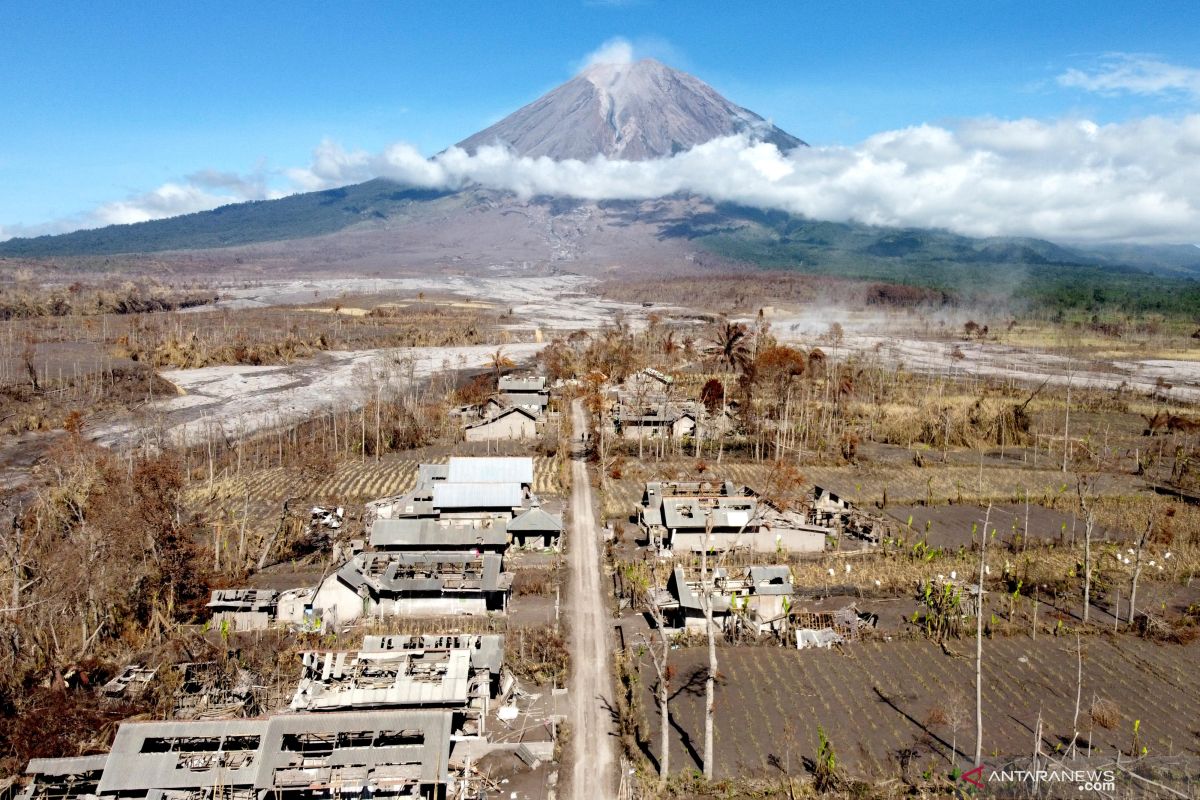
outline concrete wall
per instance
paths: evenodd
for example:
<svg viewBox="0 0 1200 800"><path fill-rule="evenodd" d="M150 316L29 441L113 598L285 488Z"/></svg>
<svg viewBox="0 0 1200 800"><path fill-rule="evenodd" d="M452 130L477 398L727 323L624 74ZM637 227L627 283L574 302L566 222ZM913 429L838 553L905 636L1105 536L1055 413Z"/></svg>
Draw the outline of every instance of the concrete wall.
<svg viewBox="0 0 1200 800"><path fill-rule="evenodd" d="M760 529L756 531L746 531L741 534L722 532L713 532L711 544L714 550L723 550L735 545L762 553L788 552L795 553L823 552L826 544L826 536L816 531L784 529ZM684 552L700 552L705 548L706 536L704 530L675 533L670 540L670 545L673 550Z"/></svg>
<svg viewBox="0 0 1200 800"><path fill-rule="evenodd" d="M502 418L495 419L483 425L465 429L464 436L466 441L487 441L528 439L536 437L536 422L521 414L510 414Z"/></svg>

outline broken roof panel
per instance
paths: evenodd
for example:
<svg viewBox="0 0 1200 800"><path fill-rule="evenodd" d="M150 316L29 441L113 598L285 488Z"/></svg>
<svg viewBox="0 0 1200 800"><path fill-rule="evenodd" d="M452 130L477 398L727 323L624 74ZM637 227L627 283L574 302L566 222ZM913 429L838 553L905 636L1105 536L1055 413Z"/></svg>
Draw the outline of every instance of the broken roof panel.
<svg viewBox="0 0 1200 800"><path fill-rule="evenodd" d="M261 790L311 787L315 784L329 787L347 782L334 773L352 766L365 769L378 793L385 794L392 789L418 783L447 783L452 712L445 710L384 711L278 715L267 721L264 737L262 765L254 785ZM327 754L301 752L299 748L307 737L340 742L348 738L370 744L332 748Z"/></svg>
<svg viewBox="0 0 1200 800"><path fill-rule="evenodd" d="M449 467L448 464L419 464L418 467L416 487L417 491L427 491L431 489L435 482L443 481L447 480Z"/></svg>
<svg viewBox="0 0 1200 800"><path fill-rule="evenodd" d="M265 725L262 720L222 720L218 721L158 722L126 722L119 727L98 788L100 794L144 792L156 789L195 789L213 786L218 777L224 785L254 786L263 751L262 741ZM195 749L198 740L209 739L216 747L204 750Z"/></svg>
<svg viewBox="0 0 1200 800"><path fill-rule="evenodd" d="M533 481L533 459L529 457L451 457L448 466L447 481L453 483L511 483L531 485Z"/></svg>
<svg viewBox="0 0 1200 800"><path fill-rule="evenodd" d="M661 501L663 523L667 528L675 530L705 530L708 516L712 514L714 530L740 529L749 525L753 518L757 507L757 499L750 497L714 497L708 498L664 497Z"/></svg>

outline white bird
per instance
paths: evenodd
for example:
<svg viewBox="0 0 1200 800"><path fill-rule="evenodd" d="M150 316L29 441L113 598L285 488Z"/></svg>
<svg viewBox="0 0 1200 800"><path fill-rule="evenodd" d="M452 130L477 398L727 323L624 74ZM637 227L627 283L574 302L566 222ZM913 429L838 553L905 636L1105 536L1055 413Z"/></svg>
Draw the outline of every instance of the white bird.
<svg viewBox="0 0 1200 800"><path fill-rule="evenodd" d="M1172 553L1169 551L1165 553L1164 557L1165 559L1169 559L1172 557Z"/></svg>
<svg viewBox="0 0 1200 800"><path fill-rule="evenodd" d="M952 580L956 579L956 571L952 571L950 574L950 576Z"/></svg>
<svg viewBox="0 0 1200 800"><path fill-rule="evenodd" d="M878 579L877 578L874 582L874 584L878 587L882 586L881 585L881 581Z"/></svg>
<svg viewBox="0 0 1200 800"><path fill-rule="evenodd" d="M835 572L833 568L829 568L828 571L829 576L831 577L835 575Z"/></svg>
<svg viewBox="0 0 1200 800"><path fill-rule="evenodd" d="M852 573L851 572L851 565L849 564L845 564L845 570L846 574Z"/></svg>
<svg viewBox="0 0 1200 800"><path fill-rule="evenodd" d="M985 566L985 574L990 575L991 571L990 566L986 565Z"/></svg>

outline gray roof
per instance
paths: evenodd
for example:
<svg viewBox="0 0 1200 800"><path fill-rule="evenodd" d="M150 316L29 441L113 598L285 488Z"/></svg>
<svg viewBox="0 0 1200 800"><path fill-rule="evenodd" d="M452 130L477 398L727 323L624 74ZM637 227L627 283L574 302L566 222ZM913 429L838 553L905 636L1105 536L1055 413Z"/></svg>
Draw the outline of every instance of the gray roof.
<svg viewBox="0 0 1200 800"><path fill-rule="evenodd" d="M95 772L103 769L108 758L108 753L90 756L58 758L32 758L26 767L25 774L32 775L63 776L79 775L91 772Z"/></svg>
<svg viewBox="0 0 1200 800"><path fill-rule="evenodd" d="M427 491L431 489L435 482L447 480L449 468L447 464L419 464L417 475L416 490L421 491Z"/></svg>
<svg viewBox="0 0 1200 800"><path fill-rule="evenodd" d="M727 497L705 498L703 504L698 498L678 497L664 497L661 501L662 524L669 529L680 531L705 531L710 512L713 519L714 531L747 529L754 518L757 505L756 499L751 497Z"/></svg>
<svg viewBox="0 0 1200 800"><path fill-rule="evenodd" d="M490 417L467 424L464 428L471 429L486 426L498 421L511 414L520 414L528 418L529 420L536 421L538 417L536 413L532 412L525 408L518 406L512 406L502 410Z"/></svg>
<svg viewBox="0 0 1200 800"><path fill-rule="evenodd" d="M770 566L752 566L749 570L750 579L754 586L754 593L760 595L790 595L793 589L790 569L785 565L772 565Z"/></svg>
<svg viewBox="0 0 1200 800"><path fill-rule="evenodd" d="M530 532L561 532L563 528L561 519L550 514L535 506L516 517L508 524L508 531Z"/></svg>
<svg viewBox="0 0 1200 800"><path fill-rule="evenodd" d="M434 485L432 503L433 509L503 509L510 510L522 506L524 494L521 484L516 482L512 483L486 482L478 483L446 481Z"/></svg>
<svg viewBox="0 0 1200 800"><path fill-rule="evenodd" d="M531 393L527 394L512 392L506 392L501 395L505 403L511 406L530 406L542 409L549 405L549 398L548 394L537 394Z"/></svg>
<svg viewBox="0 0 1200 800"><path fill-rule="evenodd" d="M533 459L529 457L451 457L448 466L447 481L453 483L514 483L528 485L533 484Z"/></svg>
<svg viewBox="0 0 1200 800"><path fill-rule="evenodd" d="M423 552L359 553L337 571L338 579L357 591L364 584L377 596L421 592L502 591L511 586L511 574L501 573L502 557L494 553L478 554L462 551Z"/></svg>
<svg viewBox="0 0 1200 800"><path fill-rule="evenodd" d="M140 722L124 723L119 728L98 787L99 794L142 792L155 789L185 789L212 786L218 775L225 785L254 786L263 753L262 739L265 723L261 720L220 720L222 721ZM211 738L222 740L220 751L182 753L169 747L170 740L184 738ZM231 736L252 747L247 757L236 757L227 748ZM181 769L180 762L187 757L196 757L191 767ZM206 757L216 757L208 768L200 768ZM146 740L159 740L148 746Z"/></svg>
<svg viewBox="0 0 1200 800"><path fill-rule="evenodd" d="M237 589L217 589L212 591L211 599L206 607L238 611L269 611L274 607L278 595L276 591L265 589L239 588Z"/></svg>
<svg viewBox="0 0 1200 800"><path fill-rule="evenodd" d="M672 596L676 598L682 608L693 610L703 610L699 593L687 581L682 567L676 566L668 582L668 588ZM729 597L719 594L718 590L714 589L712 600L712 608L714 613L724 613L729 611L730 605ZM714 580L722 575L722 571L714 569Z"/></svg>
<svg viewBox="0 0 1200 800"><path fill-rule="evenodd" d="M498 674L503 664L504 652L504 636L500 634L449 634L431 635L385 635L365 636L362 648L362 652L399 650L456 648L464 647L470 650L471 656L470 661L472 669L485 669L494 674Z"/></svg>
<svg viewBox="0 0 1200 800"><path fill-rule="evenodd" d="M449 777L448 767L452 718L449 710L394 710L379 712L287 714L256 720L125 722L119 728L110 755L80 759L36 760L29 765L45 774L68 774L82 766L101 765L104 769L97 792L101 794L145 794L167 790L195 790L221 786L277 790L360 786L368 781L384 790L416 784L445 783ZM336 742L330 751L298 752L296 741L305 734ZM175 741L207 738L219 740L218 750L181 749ZM358 741L345 742L338 734L353 734Z"/></svg>
<svg viewBox="0 0 1200 800"><path fill-rule="evenodd" d="M348 774L365 779L370 770L372 783L378 785L386 782L379 769L407 765L409 769L396 772L402 782L406 779L427 784L447 782L452 712L445 710L391 710L384 711L278 715L269 719L263 739L263 761L254 785L261 790L280 788L306 788L313 784L326 785L347 782L335 779L333 771L356 767L365 768ZM335 748L331 754L322 758L285 749L285 735L350 733L370 735L377 740L382 733L397 734L403 732L415 734L412 743ZM416 743L418 737L424 741Z"/></svg>
<svg viewBox="0 0 1200 800"><path fill-rule="evenodd" d="M540 392L546 390L546 378L542 376L525 377L503 376L498 380L498 390L503 393L512 392Z"/></svg>
<svg viewBox="0 0 1200 800"><path fill-rule="evenodd" d="M441 548L468 548L474 546L502 546L508 543L506 527L507 519L503 517L484 519L448 519L414 518L378 519L371 525L370 546L374 548L405 547L417 547L433 550Z"/></svg>

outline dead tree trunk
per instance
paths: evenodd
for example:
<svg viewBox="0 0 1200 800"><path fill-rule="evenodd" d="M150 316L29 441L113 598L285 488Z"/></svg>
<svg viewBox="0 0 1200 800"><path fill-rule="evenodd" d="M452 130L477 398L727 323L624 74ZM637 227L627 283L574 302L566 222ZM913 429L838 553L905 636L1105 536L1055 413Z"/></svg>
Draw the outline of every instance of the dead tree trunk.
<svg viewBox="0 0 1200 800"><path fill-rule="evenodd" d="M982 764L983 719L982 714L982 641L984 606L984 578L986 570L986 547L990 515L992 508L990 503L986 513L980 544L980 558L977 605L976 670L975 682L976 698L976 745L974 766Z"/></svg>
<svg viewBox="0 0 1200 800"><path fill-rule="evenodd" d="M715 677L718 669L712 604L713 582L710 578L708 570L708 552L711 546L713 522L711 514L707 518L705 543L701 558L701 574L702 606L705 616L709 666L706 678L703 768L705 779L711 781L714 773L713 766L714 757L713 746L715 695Z"/></svg>

